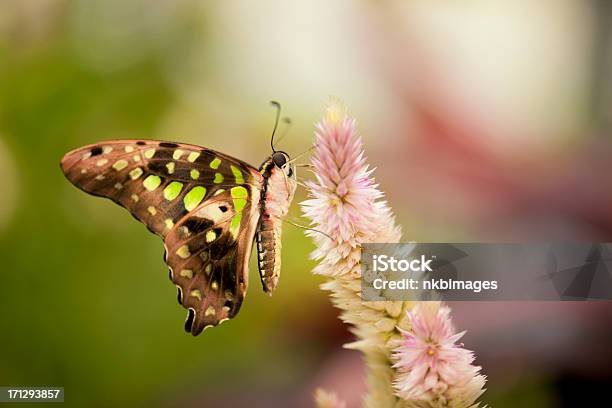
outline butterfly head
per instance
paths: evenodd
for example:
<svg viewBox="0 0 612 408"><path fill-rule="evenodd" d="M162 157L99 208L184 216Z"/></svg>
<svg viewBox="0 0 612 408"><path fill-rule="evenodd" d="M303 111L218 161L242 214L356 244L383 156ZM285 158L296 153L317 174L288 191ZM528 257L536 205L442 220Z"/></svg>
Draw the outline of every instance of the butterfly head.
<svg viewBox="0 0 612 408"><path fill-rule="evenodd" d="M295 166L290 162L290 158L288 154L284 152L280 151L275 151L271 157L271 161L275 168L285 173L287 177L291 178L295 178Z"/></svg>

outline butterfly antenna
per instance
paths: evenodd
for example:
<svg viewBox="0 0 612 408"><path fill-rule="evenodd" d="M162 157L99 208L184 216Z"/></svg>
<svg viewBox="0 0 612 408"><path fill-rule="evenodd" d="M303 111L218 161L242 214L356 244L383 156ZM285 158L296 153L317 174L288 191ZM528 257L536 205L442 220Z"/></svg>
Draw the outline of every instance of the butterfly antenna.
<svg viewBox="0 0 612 408"><path fill-rule="evenodd" d="M283 221L289 224L302 229L311 231L319 233L325 236L331 240L333 241L333 238L329 235L319 230L306 226L298 224L286 219L283 219Z"/></svg>
<svg viewBox="0 0 612 408"><path fill-rule="evenodd" d="M284 164L286 165L290 164L294 162L301 157L310 152L317 146L315 145L312 146L303 152L299 154L290 160L286 163Z"/></svg>
<svg viewBox="0 0 612 408"><path fill-rule="evenodd" d="M291 119L287 117L285 117L281 119L282 122L286 124L285 130L284 131L282 135L275 141L274 145L278 145L287 135L291 127L292 123Z"/></svg>
<svg viewBox="0 0 612 408"><path fill-rule="evenodd" d="M274 147L274 139L277 128L279 123L281 111L281 106L279 102L275 101L270 101L270 105L272 105L276 110L276 114L275 123L272 131L271 140L270 145L271 143L271 148L273 152L277 152L276 151Z"/></svg>

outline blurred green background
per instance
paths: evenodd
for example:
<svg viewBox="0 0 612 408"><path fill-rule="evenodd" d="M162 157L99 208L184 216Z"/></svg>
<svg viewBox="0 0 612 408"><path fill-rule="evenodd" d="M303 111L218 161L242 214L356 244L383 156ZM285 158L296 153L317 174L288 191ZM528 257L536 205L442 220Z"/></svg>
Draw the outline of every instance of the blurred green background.
<svg viewBox="0 0 612 408"><path fill-rule="evenodd" d="M122 209L107 201L82 194L65 180L58 167L61 156L72 148L106 139L143 138L192 143L219 150L258 166L268 154L273 115L267 101L278 99L295 124L279 147L293 155L306 150L327 95L341 96L358 123L371 164L404 230L404 239L426 241L612 240L611 156L612 90L611 6L604 1L342 1L203 2L199 1L4 0L0 6L0 303L0 386L64 385L69 406L311 406L311 394L318 385L337 390L351 407L359 405L364 373L358 354L339 348L351 338L318 286L322 280L310 274L312 245L300 229L285 226L282 285L272 298L265 297L255 276L239 317L194 339L182 331L185 312L176 302L176 291L167 278L162 243ZM523 406L551 407L570 406L575 395L595 395L611 382L611 306L603 302L595 304L455 304L455 320L490 379L484 401L496 407ZM306 198L300 188L295 203ZM297 204L291 216L300 217Z"/></svg>

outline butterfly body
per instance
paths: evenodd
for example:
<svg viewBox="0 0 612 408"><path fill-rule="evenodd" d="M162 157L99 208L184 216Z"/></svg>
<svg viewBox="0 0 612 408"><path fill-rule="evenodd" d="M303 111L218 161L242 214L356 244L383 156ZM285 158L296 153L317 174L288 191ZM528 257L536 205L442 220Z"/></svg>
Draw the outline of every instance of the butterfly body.
<svg viewBox="0 0 612 408"><path fill-rule="evenodd" d="M282 220L287 215L297 184L295 178L295 169L289 166L285 172L282 166L289 160L288 156L282 152L276 152L274 156L265 161L260 170L263 176L263 182L261 191L260 208L261 213L256 235L258 258L258 267L265 293L271 294L277 286L280 273L281 259L281 252ZM278 190L287 194L277 194ZM277 163L273 160L276 156Z"/></svg>
<svg viewBox="0 0 612 408"><path fill-rule="evenodd" d="M288 155L277 151L266 160L259 170L242 161L216 151L192 145L155 141L133 140L120 140L104 142L79 148L65 155L61 163L64 174L77 187L90 194L109 198L130 211L132 215L164 240L165 260L169 267L171 280L177 286L179 303L189 310L184 329L196 336L204 329L233 317L238 313L248 285L248 266L253 240L257 239L258 263L264 289L268 294L277 286L280 269L280 242L282 217L287 213L296 187L295 168L288 163Z"/></svg>

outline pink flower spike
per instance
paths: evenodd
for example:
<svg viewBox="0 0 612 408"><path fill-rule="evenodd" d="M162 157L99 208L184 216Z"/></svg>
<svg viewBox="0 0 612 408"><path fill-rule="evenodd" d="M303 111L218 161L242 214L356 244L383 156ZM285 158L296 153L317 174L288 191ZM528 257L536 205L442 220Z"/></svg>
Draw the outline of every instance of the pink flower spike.
<svg viewBox="0 0 612 408"><path fill-rule="evenodd" d="M321 288L330 292L331 302L341 310L340 318L350 326L357 339L345 347L362 351L365 355L368 391L364 397L364 407L474 408L476 399L482 394L485 378L479 374L480 368L472 365L474 358L473 353L456 344L465 333L456 333L449 316L449 309L436 303L424 303L418 306L409 301L388 301L364 302L361 296L361 245L365 243L398 243L402 234L372 175L373 170L368 168L361 140L357 135L355 120L348 117L344 108L337 100L332 100L315 128L315 146L311 160L314 170L315 179L306 183L309 191L309 199L301 203L304 215L310 219L313 230L305 233L314 239L316 248L311 257L319 261L313 272L328 278ZM316 397L319 408L340 407L343 403L332 394L319 392Z"/></svg>
<svg viewBox="0 0 612 408"><path fill-rule="evenodd" d="M322 119L315 127L315 147L311 161L314 167L315 181L306 182L311 198L301 203L305 217L312 219L314 227L333 238L333 243L329 238L315 232L309 233L319 248L313 254L315 259L344 259L362 242L396 242L401 234L399 228L395 226L392 214L385 202L380 200L382 193L378 190L365 159L361 139L357 137L355 120L348 117L345 108L338 100L332 99L328 106ZM327 269L320 267L315 272L331 276L335 276L344 272L343 268ZM355 262L359 259L350 259ZM353 263L347 266L352 267Z"/></svg>

